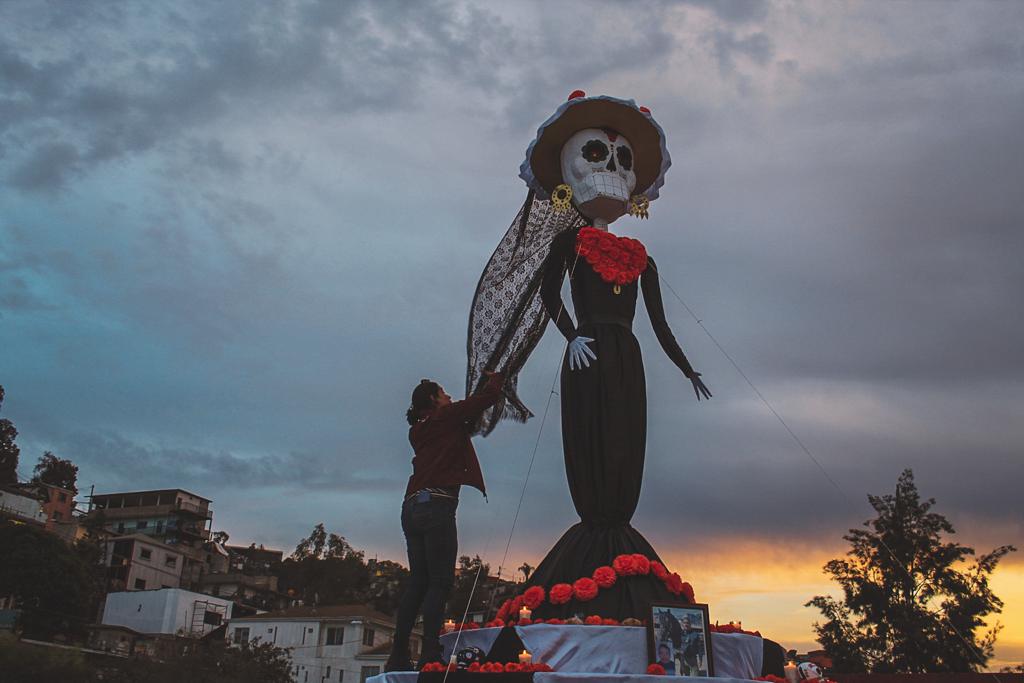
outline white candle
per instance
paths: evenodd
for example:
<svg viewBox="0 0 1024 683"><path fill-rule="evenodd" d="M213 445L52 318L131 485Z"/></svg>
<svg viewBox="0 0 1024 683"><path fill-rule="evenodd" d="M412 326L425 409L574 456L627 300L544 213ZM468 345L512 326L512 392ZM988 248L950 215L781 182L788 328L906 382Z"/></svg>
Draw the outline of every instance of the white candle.
<svg viewBox="0 0 1024 683"><path fill-rule="evenodd" d="M519 612L519 620L527 620L531 618L532 612L527 606L522 606Z"/></svg>
<svg viewBox="0 0 1024 683"><path fill-rule="evenodd" d="M520 664L530 664L532 659L532 655L528 651L524 650L519 654L518 659Z"/></svg>
<svg viewBox="0 0 1024 683"><path fill-rule="evenodd" d="M444 629L446 633L454 631L455 627L455 624L453 620L449 619L444 624Z"/></svg>
<svg viewBox="0 0 1024 683"><path fill-rule="evenodd" d="M785 677L788 683L798 683L799 678L797 664L792 661L788 661L784 667Z"/></svg>

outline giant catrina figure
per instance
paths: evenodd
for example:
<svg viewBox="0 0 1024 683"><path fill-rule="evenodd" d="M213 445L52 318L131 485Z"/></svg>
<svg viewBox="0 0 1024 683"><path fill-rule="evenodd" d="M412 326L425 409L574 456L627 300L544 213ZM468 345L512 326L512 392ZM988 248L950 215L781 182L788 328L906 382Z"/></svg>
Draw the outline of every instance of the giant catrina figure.
<svg viewBox="0 0 1024 683"><path fill-rule="evenodd" d="M506 372L506 397L483 416L476 430L487 435L503 417L523 421L532 415L516 395L516 377L551 318L568 342L561 373L561 414L565 465L571 495L581 521L566 532L534 572L529 583L547 588L586 577L621 554L641 554L651 560L659 559L648 541L629 525L640 495L646 444L646 387L640 348L631 328L640 291L662 348L692 384L698 400L711 396L674 338L665 319L657 267L639 241L610 234L608 225L628 212L645 218L650 200L656 199L670 161L663 132L648 110L626 100L605 96L588 97L578 90L539 128L519 172L529 187L528 198L483 271L474 299L469 323L467 394L476 388L485 367ZM546 618L590 613L617 619L642 616L650 601L680 599L654 574L624 581L585 600L543 605L534 611ZM570 278L575 325L561 298L560 288L567 272Z"/></svg>

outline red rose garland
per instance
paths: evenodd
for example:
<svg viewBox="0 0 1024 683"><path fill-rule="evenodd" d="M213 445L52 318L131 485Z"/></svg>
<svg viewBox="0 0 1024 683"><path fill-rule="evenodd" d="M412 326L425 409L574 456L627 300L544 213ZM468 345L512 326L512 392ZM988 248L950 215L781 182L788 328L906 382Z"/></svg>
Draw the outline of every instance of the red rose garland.
<svg viewBox="0 0 1024 683"><path fill-rule="evenodd" d="M591 578L584 577L579 579L573 583L573 593L576 599L581 602L589 601L595 598L598 594L598 584Z"/></svg>
<svg viewBox="0 0 1024 683"><path fill-rule="evenodd" d="M648 260L646 250L642 243L634 239L616 236L608 232L590 227L584 227L578 232L576 250L585 259L604 281L617 285L624 285L634 282L647 267Z"/></svg>
<svg viewBox="0 0 1024 683"><path fill-rule="evenodd" d="M592 578L599 588L605 589L610 588L615 584L617 577L615 570L611 567L607 566L603 566L596 569L592 575Z"/></svg>
<svg viewBox="0 0 1024 683"><path fill-rule="evenodd" d="M525 606L531 610L535 610L544 602L546 595L544 589L539 586L534 586L527 589L523 595L523 602Z"/></svg>
<svg viewBox="0 0 1024 683"><path fill-rule="evenodd" d="M567 603L573 596L573 586L565 583L561 583L552 586L549 592L549 601L553 604L557 605Z"/></svg>
<svg viewBox="0 0 1024 683"><path fill-rule="evenodd" d="M628 576L653 575L663 583L668 591L676 596L683 595L691 602L696 602L692 586L681 578L678 573L669 573L661 561L651 560L640 553L620 555L614 558L611 566L604 566L596 568L591 577L580 578L572 584L564 583L556 584L549 589L546 595L543 586L532 586L521 595L505 601L499 609L494 620L485 625L492 627L515 623L522 625L533 623L562 623L558 620L522 620L518 618L520 609L525 606L532 610L539 608L546 600L553 605L563 605L574 599L580 602L587 602L596 598L600 590L613 587L619 577Z"/></svg>

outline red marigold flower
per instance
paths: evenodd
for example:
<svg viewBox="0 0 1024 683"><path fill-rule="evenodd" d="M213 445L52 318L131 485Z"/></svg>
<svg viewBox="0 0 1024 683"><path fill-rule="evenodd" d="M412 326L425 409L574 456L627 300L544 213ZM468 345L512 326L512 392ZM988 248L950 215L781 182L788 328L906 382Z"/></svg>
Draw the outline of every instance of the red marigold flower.
<svg viewBox="0 0 1024 683"><path fill-rule="evenodd" d="M551 587L549 591L549 601L555 605L564 604L573 598L573 586L566 583L560 583Z"/></svg>
<svg viewBox="0 0 1024 683"><path fill-rule="evenodd" d="M602 625L609 626L615 626L619 625L619 621L613 618L606 618L602 620Z"/></svg>
<svg viewBox="0 0 1024 683"><path fill-rule="evenodd" d="M695 597L694 590L692 586L689 582L683 582L680 587L681 593L686 596L691 603L696 603Z"/></svg>
<svg viewBox="0 0 1024 683"><path fill-rule="evenodd" d="M504 672L517 672L521 671L521 667L519 663L515 662L508 662L504 667Z"/></svg>
<svg viewBox="0 0 1024 683"><path fill-rule="evenodd" d="M546 597L544 588L540 586L532 586L523 593L523 599L525 606L532 610L537 609L544 601Z"/></svg>
<svg viewBox="0 0 1024 683"><path fill-rule="evenodd" d="M481 668L480 662L474 661L466 668L470 672L479 672Z"/></svg>
<svg viewBox="0 0 1024 683"><path fill-rule="evenodd" d="M644 555L638 553L632 555L634 567L637 574L642 575L648 574L650 570L650 560Z"/></svg>
<svg viewBox="0 0 1024 683"><path fill-rule="evenodd" d="M497 613L496 619L504 621L508 619L510 615L509 613L510 611L511 600L507 598L502 604Z"/></svg>
<svg viewBox="0 0 1024 683"><path fill-rule="evenodd" d="M649 675L666 675L666 670L662 665L655 663L648 665L646 673Z"/></svg>
<svg viewBox="0 0 1024 683"><path fill-rule="evenodd" d="M544 623L555 625L564 625L564 620L557 618L552 618L545 621L547 622Z"/></svg>
<svg viewBox="0 0 1024 683"><path fill-rule="evenodd" d="M632 556L628 554L624 554L616 557L613 561L612 566L619 576L624 576L633 575L633 569Z"/></svg>
<svg viewBox="0 0 1024 683"><path fill-rule="evenodd" d="M617 577L615 570L611 567L607 566L597 567L593 573L592 577L595 582L600 588L605 589L612 587L615 584Z"/></svg>
<svg viewBox="0 0 1024 683"><path fill-rule="evenodd" d="M533 623L533 620L532 620L528 618L521 618L517 621L517 625L522 626L529 625Z"/></svg>
<svg viewBox="0 0 1024 683"><path fill-rule="evenodd" d="M534 664L534 670L538 672L550 672L554 669L549 665L545 663Z"/></svg>
<svg viewBox="0 0 1024 683"><path fill-rule="evenodd" d="M660 562L653 559L650 563L650 571L659 579L663 581L670 575L664 565Z"/></svg>
<svg viewBox="0 0 1024 683"><path fill-rule="evenodd" d="M600 625L604 622L601 616L596 615L586 616L584 623L587 625Z"/></svg>
<svg viewBox="0 0 1024 683"><path fill-rule="evenodd" d="M583 577L574 582L572 586L574 595L577 600L584 602L591 600L597 596L599 591L598 586L594 580L588 577Z"/></svg>

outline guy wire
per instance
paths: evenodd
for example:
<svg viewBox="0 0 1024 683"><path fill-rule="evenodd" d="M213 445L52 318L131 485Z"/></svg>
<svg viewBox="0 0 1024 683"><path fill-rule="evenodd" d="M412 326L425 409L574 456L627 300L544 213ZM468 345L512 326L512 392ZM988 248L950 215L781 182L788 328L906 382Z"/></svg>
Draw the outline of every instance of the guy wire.
<svg viewBox="0 0 1024 683"><path fill-rule="evenodd" d="M843 488L831 477L825 468L749 378L734 359L708 329L701 320L655 267L658 278L671 292L756 395L781 424L794 441L816 466L829 483L839 492L851 508L857 508L856 504ZM947 616L924 607L925 610L948 624L951 629L977 658L979 663L983 665L986 663L980 652L960 631ZM879 542L897 566L913 581L913 576L907 568L902 565L894 552L880 535ZM999 678L993 674L996 683L1000 683Z"/></svg>

